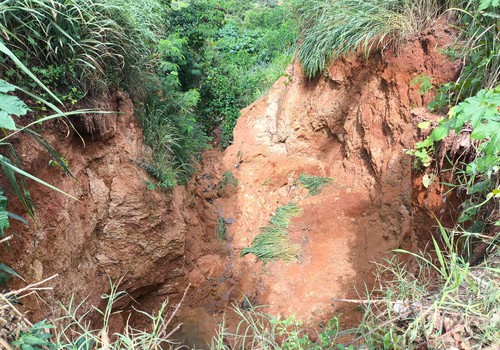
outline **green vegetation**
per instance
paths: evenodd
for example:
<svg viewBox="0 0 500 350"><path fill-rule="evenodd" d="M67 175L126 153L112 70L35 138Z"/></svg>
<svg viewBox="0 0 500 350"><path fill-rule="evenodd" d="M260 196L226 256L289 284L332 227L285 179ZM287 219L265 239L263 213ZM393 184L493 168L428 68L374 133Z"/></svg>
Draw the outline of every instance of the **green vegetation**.
<svg viewBox="0 0 500 350"><path fill-rule="evenodd" d="M420 75L416 77L411 81L411 85L419 85L419 92L421 96L425 95L431 91L434 87L432 84L432 77L424 75L425 74L420 74Z"/></svg>
<svg viewBox="0 0 500 350"><path fill-rule="evenodd" d="M449 117L440 121L438 125L425 140L415 145L415 150L411 151L420 166L430 166L435 156L435 148L437 143L445 139L452 131L457 135L472 127L472 131L467 131L470 135L471 142L470 149L467 150L470 156L466 165L458 165L455 171L457 183L452 186L465 190L468 197L462 205L463 209L459 222L468 222L472 221L475 223L474 230L483 230L482 226L492 224L486 220L492 208L488 209L486 215L482 209L488 208L489 203L498 208L494 203L500 196L500 180L498 176L500 165L500 113L498 109L500 105L500 85L496 89L479 91L477 95L466 99L450 110Z"/></svg>
<svg viewBox="0 0 500 350"><path fill-rule="evenodd" d="M33 175L22 170L21 162L14 147L10 142L10 138L19 133L23 133L34 140L48 152L53 158L52 162L60 167L65 172L71 175L67 162L38 134L29 128L44 121L76 114L90 112L86 110L80 110L69 113L63 113L59 108L37 96L26 92L18 87L0 79L0 127L5 135L0 140L0 149L4 152L0 157L0 163L3 173L10 184L9 190L14 193L30 217L35 218L33 205L29 191L26 184L26 177L74 199L74 197L49 184ZM24 117L30 110L26 104L16 95L20 90L52 110L54 114L39 119L24 126L19 126L15 118ZM7 210L7 198L4 194L4 189L0 188L0 243L5 243L10 250L10 240L13 236L6 236L5 232L10 226L10 218L15 219L27 224L23 218ZM39 88L44 90L57 101L61 101L38 79L33 74L10 49L0 42L0 50L6 57L3 61L10 62L24 74L29 76ZM20 277L15 271L0 261L0 283L5 284L11 276Z"/></svg>
<svg viewBox="0 0 500 350"><path fill-rule="evenodd" d="M299 49L298 58L303 64L305 73L311 78L322 72L333 59L355 52L359 49L363 50L367 57L372 50L388 47L398 48L406 39L419 32L429 24L438 12L440 1L426 0L411 1L389 0L369 0L365 1L349 0L326 1L322 0L301 1L297 0L294 2L294 11L300 23L300 30L302 42Z"/></svg>
<svg viewBox="0 0 500 350"><path fill-rule="evenodd" d="M217 238L223 241L226 240L227 236L227 231L226 222L223 216L221 215L219 215L219 219L217 220L216 229L216 234Z"/></svg>
<svg viewBox="0 0 500 350"><path fill-rule="evenodd" d="M224 322L221 324L216 336L212 340L210 349L215 350L225 350L229 348L237 350L254 349L281 349L285 350L300 349L316 350L331 349L352 349L344 347L340 344L336 345L336 340L339 334L339 327L337 319L334 318L324 325L321 325L321 330L318 334L318 341L314 343L303 329L304 325L292 316L287 318L275 317L264 312L261 307L252 307L247 310L243 310L237 305L233 305L232 312L234 312L240 321L235 331L231 332L224 327Z"/></svg>
<svg viewBox="0 0 500 350"><path fill-rule="evenodd" d="M303 173L299 176L298 180L309 192L310 195L316 195L320 194L323 188L328 185L332 183L334 179L326 177L322 177L311 175L305 174L307 173Z"/></svg>
<svg viewBox="0 0 500 350"><path fill-rule="evenodd" d="M251 103L268 89L284 71L286 66L291 62L296 36L296 31L293 19L287 14L288 10L286 5L277 5L277 1L219 1L192 1L191 6L175 13L172 20L175 30L184 34L187 42L181 53L186 60L180 65L179 77L183 88L197 88L200 92L200 98L196 112L199 121L208 133L220 126L222 131L221 144L225 148L232 140L232 131L239 116L240 109Z"/></svg>
<svg viewBox="0 0 500 350"><path fill-rule="evenodd" d="M231 186L236 187L238 186L238 181L230 171L226 171L223 175L221 180L218 185L219 190L220 189L223 188L227 186Z"/></svg>
<svg viewBox="0 0 500 350"><path fill-rule="evenodd" d="M300 246L291 243L288 236L288 229L292 218L300 215L302 211L295 203L291 203L278 208L267 226L261 228L261 233L255 237L251 247L242 250L241 256L251 253L266 263L277 260L281 260L285 262L297 262L301 252Z"/></svg>
<svg viewBox="0 0 500 350"><path fill-rule="evenodd" d="M118 291L118 285L111 284L110 294L101 296L105 302L104 311L94 308L90 310L84 310L85 300L77 304L73 298L67 307L61 305L63 316L53 322L42 321L29 327L21 327L17 335L7 335L17 337L8 349L30 350L91 349L107 349L111 350L126 349L149 349L153 350L168 349L181 349L182 347L175 342L173 338L174 333L179 330L180 325L172 325L172 321L184 299L186 292L178 305L168 313L166 302L162 304L156 314L141 313L149 324L148 331L134 328L127 323L122 333L110 333L111 316L115 313L114 305L124 298L128 297L126 292ZM93 317L99 317L99 328L92 328L90 320ZM33 287L23 291L23 295L32 292L37 289ZM2 304L4 309L9 308L16 311L14 305ZM0 338L1 344L6 344L4 339ZM7 298L12 294L3 294Z"/></svg>
<svg viewBox="0 0 500 350"><path fill-rule="evenodd" d="M401 49L407 39L428 26L436 16L445 12L453 15L459 38L446 52L464 63L457 82L434 87L431 77L420 75L414 80L422 95L436 88L436 100L430 105L431 109L449 113L411 153L420 167L436 166L437 177L450 170L448 185L464 198L458 223L452 230L439 225L439 236L432 238L432 251L417 253L397 250L413 259L408 266L400 262L397 255L379 267L377 289L359 302L365 311L361 324L353 329L340 330L335 318L312 338L294 318L283 319L263 313L260 309L234 310L241 320L235 332L229 332L223 324L212 345L213 349L228 349L227 340L232 348L319 349L371 348L384 349L450 348L457 340L469 348L499 346L499 235L500 101L499 0L335 0L286 1L282 6L273 0L197 0L185 1L151 0L130 1L122 0L5 0L0 5L0 73L0 126L2 131L0 163L10 187L0 190L0 244L10 244L13 236L5 235L11 219L24 220L7 209L7 190L17 196L29 215L35 215L25 178L31 179L58 190L24 171L9 138L21 132L34 139L52 155L56 163L69 174L68 164L31 127L44 121L77 114L83 111L66 112L66 108L111 89L123 88L133 97L138 118L144 128L144 140L152 148L154 164L140 164L164 189L186 182L194 170L201 151L207 146L212 132L220 127L222 146L229 146L240 109L262 94L281 74L291 60L298 27L301 42L298 57L310 79L322 72L333 59L361 52L367 56L376 50ZM53 324L43 321L23 330L12 343L13 349L150 349L173 348L171 317L165 317L165 303L157 315L145 315L152 321L149 331L133 329L127 324L125 331L112 337L108 333L114 303L125 295L112 286L104 311L93 310L102 317L102 328L91 329L86 318L90 315L72 301L64 310L67 316ZM280 259L286 262L299 261L300 247L290 242L288 232L291 219L302 212L298 205L291 203L280 208L241 255L252 254L266 263ZM302 174L298 181L314 195L333 180ZM470 144L459 154L453 151L454 135L470 134ZM0 263L0 282L18 274L7 265ZM227 235L224 218L219 216L216 235L222 239ZM222 186L238 184L229 171L221 181ZM349 344L340 344L342 335L349 335ZM293 11L295 19L288 15L289 6ZM412 262L418 263L418 270L410 267ZM49 109L53 115L42 116Z"/></svg>

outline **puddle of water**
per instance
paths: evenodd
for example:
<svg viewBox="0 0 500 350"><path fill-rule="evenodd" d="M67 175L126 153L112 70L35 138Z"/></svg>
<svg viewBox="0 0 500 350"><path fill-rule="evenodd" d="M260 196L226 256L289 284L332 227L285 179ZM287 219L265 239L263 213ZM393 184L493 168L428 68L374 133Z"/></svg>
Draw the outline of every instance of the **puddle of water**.
<svg viewBox="0 0 500 350"><path fill-rule="evenodd" d="M217 325L212 315L200 308L197 309L185 310L179 313L178 317L176 317L176 323L182 323L181 329L175 333L174 338L183 343L181 344L187 346L191 349L204 350L209 350L209 345L212 338L214 336Z"/></svg>

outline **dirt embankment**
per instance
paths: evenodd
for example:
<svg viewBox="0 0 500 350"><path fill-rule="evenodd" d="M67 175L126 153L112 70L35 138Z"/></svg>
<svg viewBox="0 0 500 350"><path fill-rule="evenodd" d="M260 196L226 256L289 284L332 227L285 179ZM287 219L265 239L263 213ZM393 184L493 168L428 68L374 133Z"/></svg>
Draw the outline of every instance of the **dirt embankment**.
<svg viewBox="0 0 500 350"><path fill-rule="evenodd" d="M368 59L352 58L334 62L325 73L313 81L309 81L296 63L276 82L267 95L244 110L235 130L234 144L223 153L216 149L205 152L200 171L185 189L178 187L168 194L147 190L148 176L139 165L150 158L142 143L142 135L133 114L132 102L120 93L98 107L121 112L113 117L87 117L76 124L87 141L85 147L74 133L67 137L64 125L56 122L46 136L67 159L75 178L62 175L59 169L48 165L49 157L35 143L24 140L16 146L26 169L80 199L74 201L37 184L29 183L37 209L37 223L28 229L19 225L14 228L22 235L12 244L14 252L1 255L30 282L58 273L53 292L44 296L51 306L57 298L66 302L74 292L78 300L91 293L86 305L99 304L101 295L109 290L108 280L123 278L122 284L140 304L139 308L156 309L168 295L179 296L189 281L192 285L180 317L186 324L185 335L201 347L232 300L241 303L245 295L254 304L268 304L272 313L293 314L307 322L323 321L336 312L348 310L347 318L357 319L357 315L341 303L333 303L331 298L357 298L373 280L374 260L380 261L392 249L399 247L411 249L428 240L433 224L426 207L439 214L441 209L439 186L423 191L419 174L412 172L412 159L403 152L415 144L415 126L422 118L417 107L425 106L433 96L421 96L411 81L420 74L431 76L434 84L453 80L458 70L439 50L453 39L452 33L438 26L404 47L398 56L387 50ZM287 265L277 261L264 265L252 255L240 256L279 207L293 201L303 209L302 215L291 222L290 237L302 250L301 262ZM331 177L335 181L316 196L311 196L296 182L301 173ZM34 299L26 305L37 319L53 314L53 308ZM225 171L230 171L238 181L237 187L218 186ZM216 239L217 221L222 217L226 221L227 241Z"/></svg>
<svg viewBox="0 0 500 350"><path fill-rule="evenodd" d="M90 115L72 120L85 142L61 121L43 125L45 130L39 130L61 155L65 157L74 176L64 175L61 169L49 164L50 156L37 144L26 136L14 141L25 170L78 198L78 202L32 181L27 182L36 210L36 222L31 221L29 227L15 223L13 231L19 234L11 243L13 252L2 250L2 259L12 266L29 282L36 282L55 274L60 276L50 282L54 292L40 294L44 301L34 298L23 301L33 320L58 315L57 300L67 303L73 294L78 302L90 295L82 309L101 304L101 294L109 292L109 281L123 280L121 286L137 299L153 290L166 295L182 290L185 283L184 261L185 225L183 217L185 190L180 187L167 194L155 191L148 191L146 181L151 180L139 164L151 162L148 150L143 146L141 130L135 117L131 100L124 93L112 93L107 96L97 98L91 107L119 113L112 115ZM9 212L23 213L14 196L10 195ZM22 283L15 279L13 287Z"/></svg>
<svg viewBox="0 0 500 350"><path fill-rule="evenodd" d="M432 98L431 93L421 97L418 85L410 84L420 74L432 77L433 84L451 81L456 78L459 66L447 60L440 50L453 40L453 34L439 25L404 47L398 55L387 51L374 55L368 60L352 58L334 62L325 73L311 82L302 73L299 64L293 64L284 76L277 81L267 95L244 110L235 130L234 144L223 153L213 149L205 153L202 170L189 186L191 209L187 215L186 263L193 288L188 298L184 320L203 329L222 317L220 313L232 300L241 303L245 295L255 304L270 305L270 312L288 315L296 313L298 318L310 322L322 321L340 311L348 311L344 318L355 320L358 316L343 304L332 302L332 298L358 298L373 281L374 267L372 261L380 261L394 248L416 249L429 239L434 222L427 208L442 216L440 187L435 185L429 190L423 188L419 174L412 171L412 159L403 151L413 147L417 134L415 126L422 120L422 109ZM301 216L293 220L290 230L290 239L302 247L301 263L289 264L274 262L264 265L250 254L240 258L241 250L251 245L261 226L266 226L278 207L294 201L304 210ZM316 196L310 196L296 182L301 173L330 177L336 181ZM233 193L222 192L218 185L225 171L230 171L239 182ZM227 243L216 239L217 221L221 216L227 220ZM199 308L209 313L205 318L199 316ZM191 320L193 313L198 315L196 321Z"/></svg>

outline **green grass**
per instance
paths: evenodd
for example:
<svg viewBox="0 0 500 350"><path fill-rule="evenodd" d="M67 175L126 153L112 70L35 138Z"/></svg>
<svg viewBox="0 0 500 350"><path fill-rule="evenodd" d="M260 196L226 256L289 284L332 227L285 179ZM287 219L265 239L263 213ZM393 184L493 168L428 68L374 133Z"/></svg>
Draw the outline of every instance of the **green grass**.
<svg viewBox="0 0 500 350"><path fill-rule="evenodd" d="M411 268L396 257L379 266L379 288L372 293L377 299L365 304L365 316L358 330L359 337L355 338L356 342L366 344L370 347L383 348L387 342L397 349L417 349L422 343L432 348L450 348L455 342L454 336L473 348L492 346L498 346L500 320L491 318L500 312L499 266L500 258L498 246L493 248L488 260L478 266L472 267L466 258L461 255L457 238L462 236L462 232L448 231L439 225L444 248L433 238L434 252L430 254L418 254L400 250L397 252L409 254L414 257L418 267Z"/></svg>
<svg viewBox="0 0 500 350"><path fill-rule="evenodd" d="M277 260L281 260L288 263L293 262L297 262L301 252L300 246L291 243L288 236L288 229L292 218L300 215L302 211L295 203L291 203L278 208L276 212L270 220L269 225L265 226L260 229L261 233L255 237L251 247L242 250L241 255L252 254L266 263Z"/></svg>
<svg viewBox="0 0 500 350"><path fill-rule="evenodd" d="M226 171L223 175L221 180L218 185L218 188L221 189L227 186L231 186L236 187L238 186L238 181L235 177L230 171Z"/></svg>
<svg viewBox="0 0 500 350"><path fill-rule="evenodd" d="M115 70L124 64L124 57L128 50L133 51L134 46L127 35L126 30L113 19L113 14L119 10L102 0L95 1L87 0L66 2L45 0L21 0L4 2L0 10L0 38L26 62L33 66L49 69L55 74L62 75L57 77L70 85L76 84L86 91L100 83L108 70ZM65 67L62 72L56 74L55 67ZM50 71L44 70L46 74Z"/></svg>
<svg viewBox="0 0 500 350"><path fill-rule="evenodd" d="M227 229L225 220L223 216L221 215L220 215L216 225L216 234L217 238L223 241L226 240L227 236Z"/></svg>
<svg viewBox="0 0 500 350"><path fill-rule="evenodd" d="M316 195L320 194L323 188L329 184L333 183L334 179L332 178L315 176L306 174L307 173L303 173L299 176L298 180L309 192L310 195Z"/></svg>
<svg viewBox="0 0 500 350"><path fill-rule="evenodd" d="M338 319L334 318L325 324L321 324L317 331L317 341L312 341L309 335L305 330L304 324L298 320L293 316L287 318L283 318L279 316L275 317L265 311L265 307L256 307L252 306L248 309L243 310L241 307L235 304L229 312L233 312L240 321L234 331L227 330L224 319L220 324L216 335L212 340L210 346L210 350L223 350L232 349L236 350L257 349L297 350L300 349L334 349L339 333Z"/></svg>
<svg viewBox="0 0 500 350"><path fill-rule="evenodd" d="M487 0L462 1L460 6L456 6L451 9L458 18L459 37L452 49L456 51L464 64L459 78L455 84L451 84L451 89L448 89L448 98L452 104L456 104L464 99L474 95L481 89L494 89L500 82L500 30L498 23L500 16L500 7L497 3Z"/></svg>
<svg viewBox="0 0 500 350"><path fill-rule="evenodd" d="M180 329L181 324L174 324L173 319L184 301L187 290L177 306L168 313L168 303L164 302L154 314L139 311L149 324L144 330L132 327L127 320L122 332L111 333L111 318L116 312L115 305L128 297L127 292L118 290L119 285L111 285L110 292L102 296L105 306L103 310L94 307L89 310L84 309L86 299L80 303L75 302L73 297L67 305L60 305L63 316L53 321L44 320L34 325L20 324L22 330L17 334L9 335L15 340L7 339L14 350L52 349L56 350L92 349L125 350L157 350L166 349L171 350L184 348L172 339L176 331ZM94 327L91 325L97 318L99 326ZM21 294L33 293L29 287L28 291L24 290ZM9 306L16 311L14 305L3 305L3 308ZM5 340L1 343L5 345Z"/></svg>
<svg viewBox="0 0 500 350"><path fill-rule="evenodd" d="M369 0L365 1L353 0L339 0L335 1L315 0L305 1L295 0L294 11L300 22L302 43L299 50L298 57L301 62L308 77L313 78L330 64L333 59L347 55L361 49L368 55L374 49L380 49L388 47L397 48L407 39L420 31L428 25L438 12L438 1L428 0L411 1L407 0Z"/></svg>

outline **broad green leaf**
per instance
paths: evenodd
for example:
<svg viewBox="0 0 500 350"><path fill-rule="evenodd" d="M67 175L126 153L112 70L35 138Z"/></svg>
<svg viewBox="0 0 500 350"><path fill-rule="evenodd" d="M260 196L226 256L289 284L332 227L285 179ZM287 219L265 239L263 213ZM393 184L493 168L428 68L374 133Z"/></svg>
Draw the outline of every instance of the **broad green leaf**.
<svg viewBox="0 0 500 350"><path fill-rule="evenodd" d="M18 97L1 93L0 94L0 110L2 110L9 114L12 114L18 116L25 115L29 109L28 108L25 103L21 101Z"/></svg>
<svg viewBox="0 0 500 350"><path fill-rule="evenodd" d="M17 130L17 128L13 119L9 114L4 111L1 111L0 109L0 128L6 129L9 130Z"/></svg>
<svg viewBox="0 0 500 350"><path fill-rule="evenodd" d="M471 139L482 140L492 136L500 127L500 123L489 122L485 122L475 126L473 131L471 134Z"/></svg>
<svg viewBox="0 0 500 350"><path fill-rule="evenodd" d="M1 93L5 93L9 92L14 91L16 87L13 85L1 79L0 80L0 91Z"/></svg>
<svg viewBox="0 0 500 350"><path fill-rule="evenodd" d="M432 131L431 137L432 141L436 141L434 142L440 141L446 137L449 133L449 126L445 124L441 124Z"/></svg>
<svg viewBox="0 0 500 350"><path fill-rule="evenodd" d="M429 128L431 124L431 122L429 121L425 121L423 122L422 122L418 124L417 123L417 127L423 130L425 130Z"/></svg>

